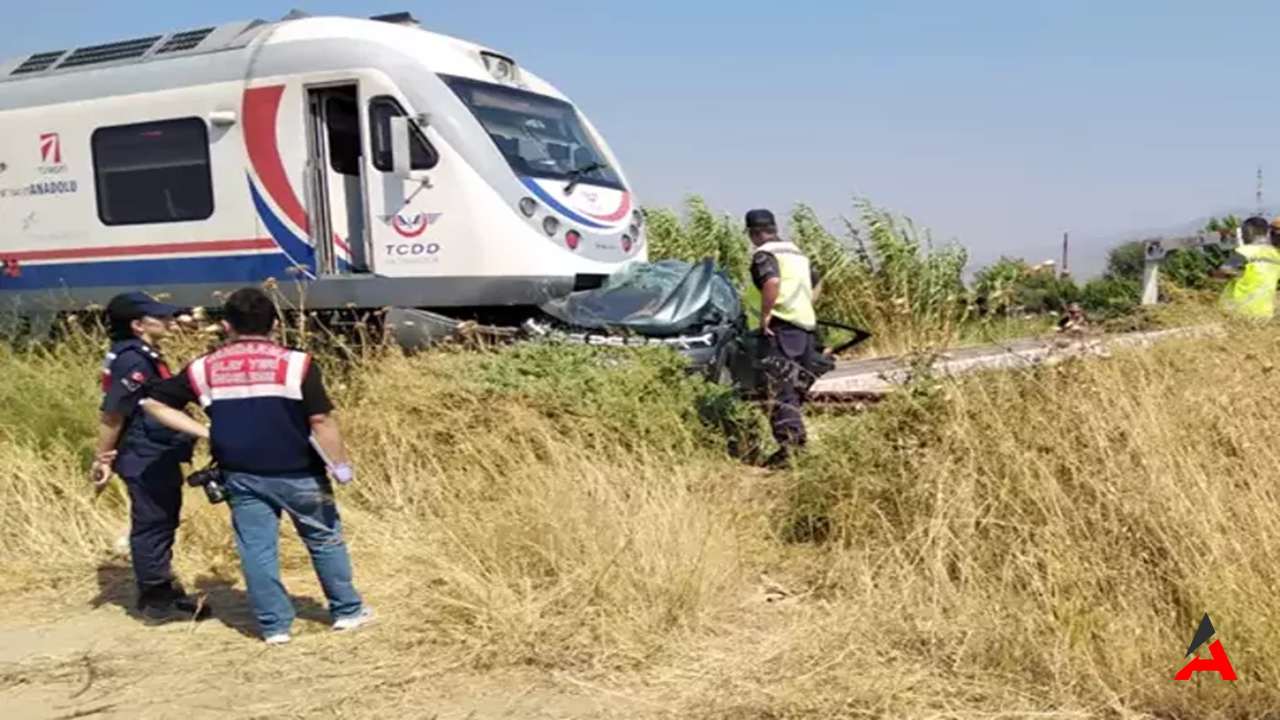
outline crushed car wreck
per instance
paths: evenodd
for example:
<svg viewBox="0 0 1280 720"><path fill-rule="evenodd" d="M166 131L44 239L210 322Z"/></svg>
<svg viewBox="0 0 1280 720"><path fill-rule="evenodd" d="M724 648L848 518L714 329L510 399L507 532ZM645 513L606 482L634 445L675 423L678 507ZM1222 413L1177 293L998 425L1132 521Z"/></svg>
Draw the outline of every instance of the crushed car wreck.
<svg viewBox="0 0 1280 720"><path fill-rule="evenodd" d="M732 280L708 258L695 263L669 259L651 263L636 263L607 278L599 288L574 292L540 304L541 316L528 319L517 328L486 328L483 334L509 340L545 339L615 347L668 346L689 359L691 371L721 385L732 386L747 397L759 396L765 389L764 377L769 372L794 373L804 388L834 367L834 356L870 338L865 331L829 322L819 322L822 328L834 327L853 333L853 339L837 347L817 352L805 366L776 368L763 361L761 334L749 328L746 309ZM420 346L434 339L459 335L465 328L455 320L424 311L391 310L386 320L402 346Z"/></svg>
<svg viewBox="0 0 1280 720"><path fill-rule="evenodd" d="M731 281L709 258L695 264L674 260L637 264L608 278L601 288L576 292L540 305L546 319L530 319L521 326L527 336L569 340L594 344L629 346L662 345L674 348L690 359L692 368L713 381L729 384L733 359L747 330L746 316L739 296Z"/></svg>

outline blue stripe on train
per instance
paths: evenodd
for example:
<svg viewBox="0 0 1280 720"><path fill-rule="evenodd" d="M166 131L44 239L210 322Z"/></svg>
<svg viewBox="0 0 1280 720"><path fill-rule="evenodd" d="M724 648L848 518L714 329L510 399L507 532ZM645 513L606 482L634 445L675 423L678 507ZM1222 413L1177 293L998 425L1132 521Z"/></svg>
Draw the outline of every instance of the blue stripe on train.
<svg viewBox="0 0 1280 720"><path fill-rule="evenodd" d="M534 180L528 177L520 177L521 181L529 191L555 210L576 223L595 229L606 229L611 226L590 219L576 212L559 202L548 193Z"/></svg>
<svg viewBox="0 0 1280 720"><path fill-rule="evenodd" d="M259 283L271 277L284 281L294 279L294 274L285 271L294 266L283 253L252 255L74 262L45 265L20 265L19 277L0 276L0 291L56 290L95 287L126 287L157 290L175 285L211 283L244 284Z"/></svg>
<svg viewBox="0 0 1280 720"><path fill-rule="evenodd" d="M300 265L304 266L309 274L314 277L316 270L316 253L313 245L301 239L285 226L271 209L250 177L249 186L256 211L271 235L280 247ZM334 255L338 272L347 272L351 267L349 262Z"/></svg>
<svg viewBox="0 0 1280 720"><path fill-rule="evenodd" d="M132 260L108 260L73 262L39 265L21 265L19 277L0 276L0 291L69 290L92 287L123 287L158 290L173 285L200 284L256 284L273 277L279 280L298 279L296 263L284 252L268 254L180 258L156 258ZM265 226L276 241L312 273L315 269L315 249L292 233L270 210L265 201L250 180L253 201ZM347 270L349 264L339 258L339 271Z"/></svg>
<svg viewBox="0 0 1280 720"><path fill-rule="evenodd" d="M271 209L258 191L251 178L248 180L252 198L257 213L270 234L286 254L293 259L295 264L303 266L308 274L314 276L316 269L315 249L309 244L301 240L289 229L284 225Z"/></svg>

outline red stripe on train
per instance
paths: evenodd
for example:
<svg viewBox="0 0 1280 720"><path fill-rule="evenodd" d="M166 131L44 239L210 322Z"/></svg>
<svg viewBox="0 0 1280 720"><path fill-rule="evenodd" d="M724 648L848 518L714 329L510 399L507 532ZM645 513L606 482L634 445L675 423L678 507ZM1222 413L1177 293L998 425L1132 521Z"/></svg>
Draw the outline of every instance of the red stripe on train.
<svg viewBox="0 0 1280 720"><path fill-rule="evenodd" d="M0 253L7 260L29 261L82 259L166 255L189 253L244 251L278 249L274 241L269 238L253 239L204 241L139 245L70 248L64 249L35 250Z"/></svg>

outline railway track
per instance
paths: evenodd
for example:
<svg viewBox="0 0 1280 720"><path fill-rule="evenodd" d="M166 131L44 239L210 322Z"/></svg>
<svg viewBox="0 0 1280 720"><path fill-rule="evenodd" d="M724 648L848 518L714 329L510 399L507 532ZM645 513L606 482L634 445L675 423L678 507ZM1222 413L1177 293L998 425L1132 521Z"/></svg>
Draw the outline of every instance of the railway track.
<svg viewBox="0 0 1280 720"><path fill-rule="evenodd" d="M1005 343L956 348L944 351L933 360L931 367L934 374L951 376L984 371L1020 369L1057 363L1072 357L1093 356L1105 357L1112 349L1130 347L1148 347L1162 341L1178 338L1216 336L1226 331L1217 324L1165 330L1106 335L1073 340L1058 337L1022 339ZM816 381L808 395L812 402L824 404L855 404L873 402L901 387L910 377L913 370L910 359L903 356L885 356L837 363L836 368Z"/></svg>

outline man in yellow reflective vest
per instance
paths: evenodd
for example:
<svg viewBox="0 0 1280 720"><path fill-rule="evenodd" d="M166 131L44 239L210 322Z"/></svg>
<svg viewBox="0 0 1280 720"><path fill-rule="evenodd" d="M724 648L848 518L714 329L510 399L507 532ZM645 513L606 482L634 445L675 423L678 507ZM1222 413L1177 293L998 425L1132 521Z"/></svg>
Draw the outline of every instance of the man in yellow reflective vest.
<svg viewBox="0 0 1280 720"><path fill-rule="evenodd" d="M792 243L779 239L775 216L769 210L757 209L746 213L746 229L755 248L751 268L752 280L761 293L760 327L766 342L766 353L773 360L805 366L815 347L817 323L814 304L821 279L802 251ZM765 462L767 466L776 467L788 464L795 452L803 448L806 438L802 412L804 396L796 386L794 377L782 372L771 373L772 405L770 420L773 436L781 448Z"/></svg>
<svg viewBox="0 0 1280 720"><path fill-rule="evenodd" d="M1241 227L1241 244L1216 274L1232 278L1223 291L1221 298L1222 305L1232 313L1244 318L1260 321L1270 320L1274 316L1277 285L1280 281L1280 252L1271 242L1269 235L1269 225L1265 219L1257 216L1246 219Z"/></svg>

